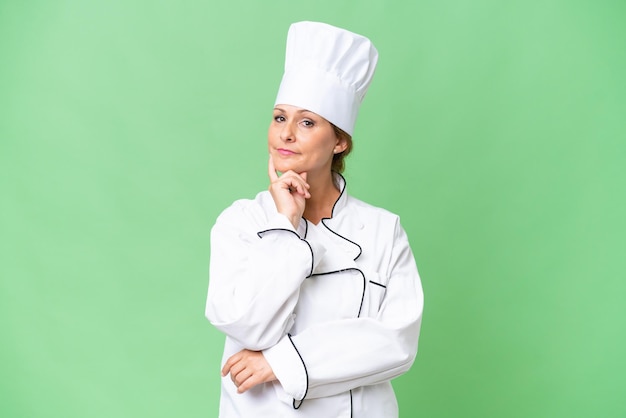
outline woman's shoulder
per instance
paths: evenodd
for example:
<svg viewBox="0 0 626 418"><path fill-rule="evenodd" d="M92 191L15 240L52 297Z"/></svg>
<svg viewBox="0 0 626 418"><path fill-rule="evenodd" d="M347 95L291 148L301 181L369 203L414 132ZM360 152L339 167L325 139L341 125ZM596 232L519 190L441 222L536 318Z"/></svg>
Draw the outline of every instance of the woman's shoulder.
<svg viewBox="0 0 626 418"><path fill-rule="evenodd" d="M229 206L222 211L218 217L216 223L244 223L249 220L257 223L261 223L267 219L269 214L276 211L275 206L268 191L262 191L256 195L253 199L247 198L237 199Z"/></svg>
<svg viewBox="0 0 626 418"><path fill-rule="evenodd" d="M400 215L382 207L376 206L353 197L349 196L345 213L353 219L362 230L366 226L371 230L372 228L376 230L383 236L394 237L393 240L399 239L406 240L406 233L402 225L401 219Z"/></svg>
<svg viewBox="0 0 626 418"><path fill-rule="evenodd" d="M348 195L346 205L347 212L357 212L359 215L378 218L383 220L392 221L394 222L399 219L399 216L393 212L385 208L374 205L359 199L351 195Z"/></svg>

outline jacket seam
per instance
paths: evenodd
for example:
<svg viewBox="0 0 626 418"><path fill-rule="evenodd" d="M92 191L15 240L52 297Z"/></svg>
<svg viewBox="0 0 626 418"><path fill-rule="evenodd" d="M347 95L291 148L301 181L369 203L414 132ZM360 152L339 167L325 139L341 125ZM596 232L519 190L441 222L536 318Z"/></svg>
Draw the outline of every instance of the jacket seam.
<svg viewBox="0 0 626 418"><path fill-rule="evenodd" d="M353 418L353 395L352 388L349 392L350 396L350 418Z"/></svg>
<svg viewBox="0 0 626 418"><path fill-rule="evenodd" d="M299 409L305 399L308 392L309 382L308 371L306 367L306 365L300 353L292 339L292 338L291 334L287 334L288 337L291 343L299 357L301 361L304 368L306 380L306 385L303 397L299 400L293 399L293 401L292 405L294 409Z"/></svg>
<svg viewBox="0 0 626 418"><path fill-rule="evenodd" d="M380 283L370 280L368 281L373 284L381 287L386 289L388 287Z"/></svg>
<svg viewBox="0 0 626 418"><path fill-rule="evenodd" d="M356 318L360 318L366 291L366 278L364 273L360 269L352 267L347 268L339 270L312 274L309 278L311 277L327 275L349 271L357 271L361 275L363 282L363 289L359 308Z"/></svg>
<svg viewBox="0 0 626 418"><path fill-rule="evenodd" d="M323 218L321 221L325 228L329 230L329 231L337 236L342 239L358 247L359 251L359 252L353 260L355 261L361 256L362 252L362 247L357 243L343 236L336 232L327 225L325 221L330 219L332 218Z"/></svg>

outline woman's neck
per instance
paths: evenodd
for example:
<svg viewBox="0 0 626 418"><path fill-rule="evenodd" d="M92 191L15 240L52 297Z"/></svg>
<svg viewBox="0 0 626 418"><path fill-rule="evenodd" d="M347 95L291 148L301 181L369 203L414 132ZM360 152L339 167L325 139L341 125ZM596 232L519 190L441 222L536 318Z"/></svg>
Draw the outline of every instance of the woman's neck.
<svg viewBox="0 0 626 418"><path fill-rule="evenodd" d="M328 218L332 216L332 209L340 194L340 192L334 182L333 173L329 171L327 175L313 177L306 179L310 186L309 192L311 197L307 200L303 216L309 221L317 225L323 218Z"/></svg>

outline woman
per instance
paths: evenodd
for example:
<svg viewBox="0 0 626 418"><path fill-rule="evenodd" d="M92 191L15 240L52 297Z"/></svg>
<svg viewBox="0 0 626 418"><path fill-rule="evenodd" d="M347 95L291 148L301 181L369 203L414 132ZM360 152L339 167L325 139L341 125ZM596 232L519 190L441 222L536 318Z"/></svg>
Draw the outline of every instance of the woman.
<svg viewBox="0 0 626 418"><path fill-rule="evenodd" d="M368 38L315 21L292 24L288 36L285 69L268 134L270 191L260 192L254 200L238 200L221 214L212 230L210 278L206 314L211 323L227 335L223 360L220 417L315 417L398 417L398 406L389 380L407 371L415 359L424 297L409 243L396 215L348 196L344 178L339 174L352 145L351 136L361 102L374 73L378 55Z"/></svg>

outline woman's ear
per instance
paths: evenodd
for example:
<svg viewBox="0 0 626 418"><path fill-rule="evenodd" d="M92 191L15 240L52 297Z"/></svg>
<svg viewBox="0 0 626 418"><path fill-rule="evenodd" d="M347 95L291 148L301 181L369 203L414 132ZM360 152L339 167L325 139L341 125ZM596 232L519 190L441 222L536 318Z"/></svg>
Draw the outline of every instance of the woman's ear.
<svg viewBox="0 0 626 418"><path fill-rule="evenodd" d="M346 150L347 146L347 141L344 139L346 138L338 138L337 141L337 143L334 149L334 154L338 154Z"/></svg>

